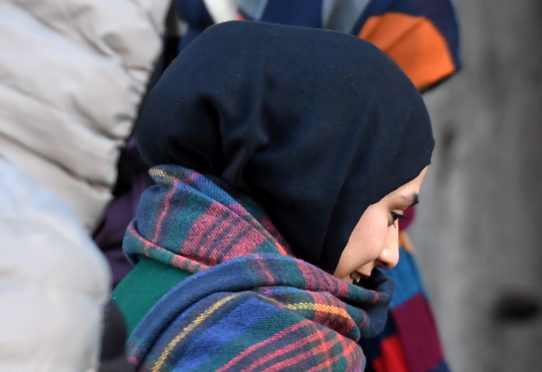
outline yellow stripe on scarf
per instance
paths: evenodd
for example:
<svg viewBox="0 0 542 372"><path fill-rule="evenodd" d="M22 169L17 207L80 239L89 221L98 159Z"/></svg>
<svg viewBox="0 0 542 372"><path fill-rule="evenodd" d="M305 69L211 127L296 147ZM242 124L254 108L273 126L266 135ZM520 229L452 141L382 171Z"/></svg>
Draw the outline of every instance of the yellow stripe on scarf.
<svg viewBox="0 0 542 372"><path fill-rule="evenodd" d="M287 305L286 308L294 310L310 310L328 313L332 314L339 315L346 318L350 318L350 316L345 309L335 306L328 305L322 304L317 304L305 302L301 302L303 303L299 303L291 304Z"/></svg>
<svg viewBox="0 0 542 372"><path fill-rule="evenodd" d="M235 294L224 298L214 304L198 316L196 318L192 323L183 329L181 333L174 338L168 345L162 353L153 367L152 372L158 372L165 362L169 354L176 345L184 338L207 318L213 313L226 303L239 295Z"/></svg>
<svg viewBox="0 0 542 372"><path fill-rule="evenodd" d="M160 169L151 168L148 173L152 176L157 176L166 179L174 179L175 177L164 171Z"/></svg>

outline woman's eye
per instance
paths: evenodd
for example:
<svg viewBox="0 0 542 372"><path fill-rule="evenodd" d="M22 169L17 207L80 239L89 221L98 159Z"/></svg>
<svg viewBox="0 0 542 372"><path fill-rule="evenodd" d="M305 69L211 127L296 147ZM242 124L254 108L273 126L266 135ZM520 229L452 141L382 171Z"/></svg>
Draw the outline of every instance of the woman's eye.
<svg viewBox="0 0 542 372"><path fill-rule="evenodd" d="M408 217L403 215L396 212L390 212L391 217L391 221L390 226L396 224L394 223L398 220L404 220L410 218Z"/></svg>
<svg viewBox="0 0 542 372"><path fill-rule="evenodd" d="M391 214L393 221L395 221L399 219L403 219L407 217L404 217L404 216L400 214L395 212L391 212Z"/></svg>

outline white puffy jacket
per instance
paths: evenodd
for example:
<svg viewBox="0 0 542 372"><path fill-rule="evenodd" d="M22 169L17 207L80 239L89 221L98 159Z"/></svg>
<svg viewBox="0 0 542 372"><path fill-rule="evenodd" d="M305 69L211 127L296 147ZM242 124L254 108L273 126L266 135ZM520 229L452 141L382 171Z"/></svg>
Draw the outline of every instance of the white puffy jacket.
<svg viewBox="0 0 542 372"><path fill-rule="evenodd" d="M0 154L28 173L69 205L88 229L94 229L111 195L111 190L116 178L116 165L120 147L131 132L137 109L143 94L155 60L160 51L163 20L170 0L68 0L63 1L25 0L6 0L0 2L0 116Z"/></svg>
<svg viewBox="0 0 542 372"><path fill-rule="evenodd" d="M103 309L109 295L110 275L107 263L73 213L62 201L46 191L33 180L0 157L0 371L18 372L51 371L59 372L96 371L99 354L102 328Z"/></svg>

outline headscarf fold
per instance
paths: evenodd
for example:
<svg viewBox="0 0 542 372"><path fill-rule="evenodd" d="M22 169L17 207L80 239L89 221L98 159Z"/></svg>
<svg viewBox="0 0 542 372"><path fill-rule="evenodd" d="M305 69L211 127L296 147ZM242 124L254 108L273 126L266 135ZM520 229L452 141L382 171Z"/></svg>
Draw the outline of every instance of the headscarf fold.
<svg viewBox="0 0 542 372"><path fill-rule="evenodd" d="M290 256L282 238L256 203L245 196L239 195L235 197L204 175L180 166L169 165L152 168L150 172L156 184L144 192L136 217L127 231L124 247L132 259L144 255L195 274L172 289L149 311L129 338L129 360L143 371L180 370L184 371L295 370L362 370L366 359L357 343L360 339L376 335L385 324L387 307L393 290L393 282L377 270L364 288L343 282L311 264Z"/></svg>
<svg viewBox="0 0 542 372"><path fill-rule="evenodd" d="M177 57L152 90L143 106L136 130L143 158L151 165L178 164L221 179L235 191L247 194L259 202L288 243L294 255L332 273L355 225L366 208L400 186L416 177L429 162L434 143L426 109L416 89L395 64L374 46L357 38L335 32L249 22L227 22L208 28Z"/></svg>

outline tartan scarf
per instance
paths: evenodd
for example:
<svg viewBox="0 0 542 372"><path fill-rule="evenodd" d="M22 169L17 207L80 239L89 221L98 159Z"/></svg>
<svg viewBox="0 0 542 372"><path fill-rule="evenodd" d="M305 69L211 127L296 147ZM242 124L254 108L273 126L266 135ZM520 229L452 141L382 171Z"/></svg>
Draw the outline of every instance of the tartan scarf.
<svg viewBox="0 0 542 372"><path fill-rule="evenodd" d="M128 343L129 360L143 371L191 370L206 371L302 370L361 371L365 365L365 357L357 342L362 338L371 337L379 333L386 321L386 311L393 289L393 282L377 269L367 283L368 289L343 282L315 266L293 257L285 243L258 205L245 196L236 195L218 180L213 180L182 166L168 165L153 168L150 172L156 183L143 194L136 217L127 230L124 248L131 260L136 261L138 255L144 255L194 274L167 293L147 314L132 334Z"/></svg>

